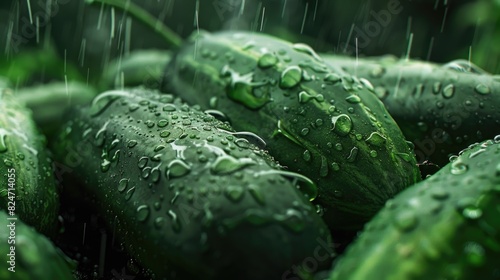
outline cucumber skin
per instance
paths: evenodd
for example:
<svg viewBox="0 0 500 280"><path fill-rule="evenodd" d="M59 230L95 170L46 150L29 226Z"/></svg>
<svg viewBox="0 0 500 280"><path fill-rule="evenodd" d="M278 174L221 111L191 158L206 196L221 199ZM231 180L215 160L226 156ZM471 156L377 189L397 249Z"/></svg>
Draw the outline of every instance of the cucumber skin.
<svg viewBox="0 0 500 280"><path fill-rule="evenodd" d="M346 74L338 68L328 69L325 64L315 60L311 55L294 50L291 44L273 37L254 33L235 33L222 32L215 34L204 34L192 37L172 59L166 70L163 85L163 91L174 92L191 104L198 104L204 109L216 109L226 114L235 129L254 132L264 139L271 154L282 164L292 171L300 173L315 180L319 188L317 203L325 208L324 219L332 229L358 229L376 213L387 200L408 186L420 180L415 158L397 125L374 94L357 79ZM231 88L231 77L222 77L221 73L225 66L230 66L240 77L253 72L253 82L272 81L273 85L253 88L271 101L257 109L259 100L253 96L248 103L230 98L225 92ZM307 72L318 80L302 81L299 86L282 90L278 85L281 73L286 67L302 63L308 65ZM346 114L352 121L352 130L346 138L332 132L332 117ZM284 53L276 65L266 68L257 67L257 61L262 55L262 50L276 55L280 52ZM320 93L324 98L324 102L312 101L299 104L299 94L303 89L315 95ZM365 141L375 131L386 137L386 142L379 147L368 145ZM323 81L326 72L337 74L343 79L332 86ZM278 132L278 119L282 126L296 141L292 141ZM345 98L356 94L362 101L357 104L348 103ZM348 157L356 146L358 154L354 162L349 162ZM310 162L303 159L306 149L311 153ZM406 154L408 162L401 159L396 153ZM372 150L378 154L376 158L369 156ZM342 146L342 151L336 150L337 144ZM337 172L332 164L341 166ZM354 113L349 113L349 107L353 107ZM333 104L336 112L330 111ZM291 62L283 62L287 57ZM246 96L238 96L241 101ZM313 72L312 68L320 68Z"/></svg>
<svg viewBox="0 0 500 280"><path fill-rule="evenodd" d="M159 89L165 65L167 65L171 57L171 52L164 50L151 50L137 50L126 56L118 58L109 63L104 72L103 77L100 83L103 85L100 87L106 90L116 88L128 88L140 86L144 86L151 89Z"/></svg>
<svg viewBox="0 0 500 280"><path fill-rule="evenodd" d="M57 215L59 207L59 195L53 173L52 162L45 147L46 141L45 137L41 135L32 119L32 113L15 99L10 89L5 88L0 90L0 146L0 173L4 181L1 185L0 209L7 210L10 202L8 194L7 176L9 168L15 170L15 213L25 222L45 234L51 236L55 233L57 226Z"/></svg>
<svg viewBox="0 0 500 280"><path fill-rule="evenodd" d="M57 279L64 280L75 279L73 272L76 268L76 263L70 259L46 237L38 232L33 227L26 225L20 218L14 221L6 219L17 217L8 215L5 211L0 210L0 220L5 223L0 230L0 249L2 253L0 256L0 261L2 265L0 272L0 279L23 280L33 280L31 279L50 280ZM15 247L15 273L8 270L10 258L7 254L11 252L11 246ZM7 241L10 235L10 228L5 225L10 225L11 221L15 223L15 244L11 244Z"/></svg>
<svg viewBox="0 0 500 280"><path fill-rule="evenodd" d="M229 126L167 95L142 89L133 89L109 104L99 97L104 107L103 111L95 117L89 116L94 108L77 110L63 131L53 150L60 161L74 170L62 182L80 181L111 229L116 229L116 235L124 240L126 249L159 279L277 279L293 265L312 255L319 239L330 242L331 238L325 224L315 212L315 207L286 179L278 174L254 176L256 172L269 172L279 167L267 153L254 147L240 148L233 143L238 139L228 133L217 129L232 131ZM214 153L224 152L238 159L250 157L254 164L242 167L235 172L212 175L210 169L217 157ZM183 174L177 153L171 148L187 146L181 153L191 170L187 175L166 179L166 167L176 161L178 170L171 174ZM110 160L110 168L105 172L101 171L102 155L109 159L115 153L119 155L117 161ZM168 138L159 137L159 131L170 131ZM145 208L149 208L149 215L140 217L139 213ZM167 120L169 124L162 128L157 127L162 119ZM96 134L107 122L106 129L96 138ZM161 163L159 174L150 171ZM147 127L147 120L155 120L152 128ZM113 139L119 139L114 148L109 148ZM159 151L154 151L159 144L167 147ZM139 168L138 164L143 164L147 157L147 164ZM286 224L291 228L298 227L295 232L289 229ZM125 186L122 179L129 179ZM130 141L138 141L134 147ZM161 221L164 226L156 228ZM126 197L135 186L130 197ZM280 223L275 219L286 219ZM329 263L318 263L320 267ZM157 182L153 177L159 175ZM79 156L82 161L75 161Z"/></svg>
<svg viewBox="0 0 500 280"><path fill-rule="evenodd" d="M76 106L89 104L97 94L96 90L86 84L74 81L66 83L62 82L57 82L36 86L20 88L15 91L15 97L18 102L23 104L32 111L32 117L37 126L43 134L47 137L49 141L65 122L65 112Z"/></svg>
<svg viewBox="0 0 500 280"><path fill-rule="evenodd" d="M500 279L500 270L497 263L500 258L500 175L500 136L497 136L496 141L488 140L462 151L458 158L427 179L407 189L388 202L384 208L365 226L364 230L338 261L329 280L373 279Z"/></svg>
<svg viewBox="0 0 500 280"><path fill-rule="evenodd" d="M498 109L500 105L500 76L493 76L485 72L473 64L461 60L453 61L443 65L415 60L400 60L392 56L375 57L358 59L347 57L327 55L321 55L328 64L343 68L348 72L370 80L387 109L398 124L407 138L415 144L416 157L419 162L427 160L442 166L448 163L449 157L471 144L491 138L500 133L500 117ZM454 85L454 92L452 98L446 98L444 92L445 88L450 85ZM477 88L479 86L490 91L486 94L480 94ZM423 87L422 93L417 94L419 87ZM396 88L399 80L399 86L396 94Z"/></svg>

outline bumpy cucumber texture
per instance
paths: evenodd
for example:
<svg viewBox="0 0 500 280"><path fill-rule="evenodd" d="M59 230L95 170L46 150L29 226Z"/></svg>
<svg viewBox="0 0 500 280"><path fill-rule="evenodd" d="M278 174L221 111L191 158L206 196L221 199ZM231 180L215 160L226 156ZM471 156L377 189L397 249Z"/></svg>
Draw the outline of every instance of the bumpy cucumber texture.
<svg viewBox="0 0 500 280"><path fill-rule="evenodd" d="M358 59L336 56L325 55L324 58L329 64L341 67L350 73L369 79L374 86L376 92L400 127L407 139L415 144L415 153L419 162L429 160L441 166L447 164L450 155L455 154L465 147L476 142L491 138L500 133L500 76L494 76L488 73L467 61L459 60L440 65L421 61L398 59L392 56Z"/></svg>
<svg viewBox="0 0 500 280"><path fill-rule="evenodd" d="M75 111L69 123L63 130L54 150L59 160L74 171L66 174L65 181L75 178L81 182L109 224L124 241L131 254L159 278L184 279L277 279L308 257L313 255L321 245L331 243L328 230L313 206L292 180L299 184L302 191L314 198L315 186L307 177L280 169L267 153L251 144L253 138L241 138L252 134L234 132L228 125L167 95L139 88L125 91L109 91L98 96L90 107ZM334 251L329 247L321 261L316 263L320 268ZM308 269L297 269L295 274L309 274Z"/></svg>
<svg viewBox="0 0 500 280"><path fill-rule="evenodd" d="M451 162L434 175L404 191L388 202L382 210L367 225L356 241L350 246L334 268L330 280L372 279L498 279L500 275L498 263L500 256L500 135L493 140L489 140L476 144L453 157Z"/></svg>
<svg viewBox="0 0 500 280"><path fill-rule="evenodd" d="M337 68L329 68L311 48L303 44L294 44L266 35L247 32L224 32L215 34L202 33L193 35L173 58L166 71L163 89L175 92L190 104L199 104L202 108L219 110L225 115L236 130L246 130L256 133L264 139L271 154L282 164L290 170L312 178L319 187L319 196L317 201L325 210L324 218L331 227L347 229L358 228L378 211L388 199L420 179L414 155L398 127L374 93L371 84L365 79L360 80Z"/></svg>

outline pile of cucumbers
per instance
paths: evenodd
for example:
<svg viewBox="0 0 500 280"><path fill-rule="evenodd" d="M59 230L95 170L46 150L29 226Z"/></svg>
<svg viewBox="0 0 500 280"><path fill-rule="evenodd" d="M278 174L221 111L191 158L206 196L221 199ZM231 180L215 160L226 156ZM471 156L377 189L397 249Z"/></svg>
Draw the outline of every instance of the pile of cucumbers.
<svg viewBox="0 0 500 280"><path fill-rule="evenodd" d="M339 280L392 279L500 279L500 82L500 78L460 60L443 65L387 57L359 59L317 53L306 44L288 42L266 34L245 31L212 33L197 31L184 41L131 2L100 0L100 4L122 9L158 32L173 47L167 51L136 51L107 65L98 82L70 82L18 87L0 78L0 217L1 279L334 279ZM431 175L422 167L436 165Z"/></svg>

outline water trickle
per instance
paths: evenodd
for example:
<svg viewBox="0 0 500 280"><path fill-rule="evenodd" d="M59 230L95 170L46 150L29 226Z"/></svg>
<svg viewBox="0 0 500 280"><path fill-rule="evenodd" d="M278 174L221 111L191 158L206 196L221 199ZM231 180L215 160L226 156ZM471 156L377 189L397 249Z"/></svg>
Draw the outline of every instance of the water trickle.
<svg viewBox="0 0 500 280"><path fill-rule="evenodd" d="M297 51L300 52L307 54L313 57L316 61L323 62L323 59L308 45L301 43L295 43L297 44L293 44L292 48Z"/></svg>

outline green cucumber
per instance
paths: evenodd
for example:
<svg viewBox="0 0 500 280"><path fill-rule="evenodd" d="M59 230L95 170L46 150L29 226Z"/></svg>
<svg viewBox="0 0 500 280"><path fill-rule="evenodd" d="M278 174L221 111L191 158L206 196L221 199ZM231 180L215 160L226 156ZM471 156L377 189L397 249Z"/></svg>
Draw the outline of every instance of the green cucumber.
<svg viewBox="0 0 500 280"><path fill-rule="evenodd" d="M494 139L478 143L460 152L460 156L452 158L451 162L429 178L407 189L388 202L375 218L366 225L363 231L336 264L329 280L384 279L500 279L500 218L500 135Z"/></svg>
<svg viewBox="0 0 500 280"><path fill-rule="evenodd" d="M76 110L52 149L60 162L74 171L65 173L63 183L79 181L109 225L124 242L131 255L158 278L176 279L182 275L188 279L277 279L297 264L314 255L321 244L331 244L328 230L315 208L288 178L301 183L301 188L312 200L316 194L315 186L307 177L281 169L266 152L250 143L259 137L239 138L251 133L235 132L226 124L168 95L140 88L123 91L110 91L99 95L89 107ZM319 267L330 258L315 262ZM79 188L72 182L67 187ZM311 273L301 269L305 277Z"/></svg>
<svg viewBox="0 0 500 280"><path fill-rule="evenodd" d="M325 221L334 229L358 229L376 213L388 199L420 179L414 153L394 121L374 93L369 82L352 76L337 68L329 68L310 47L303 44L292 44L268 35L246 32L222 32L215 34L206 33L194 34L174 56L166 71L163 89L177 94L189 103L198 104L204 109L215 109L225 113L235 130L244 130L256 133L266 141L268 150L278 161L289 169L313 179L319 188L318 203L325 208Z"/></svg>
<svg viewBox="0 0 500 280"><path fill-rule="evenodd" d="M159 89L165 64L166 66L170 60L172 54L168 51L160 50L139 50L131 53L128 56L124 56L114 60L109 64L104 72L104 79L100 82L104 85L102 87L106 89L130 87L140 86L142 85L148 88L155 89Z"/></svg>
<svg viewBox="0 0 500 280"><path fill-rule="evenodd" d="M89 104L97 94L96 90L90 86L79 82L73 81L68 83L62 82L57 82L36 86L20 88L14 91L15 98L18 102L23 104L33 112L33 119L43 134L49 137L55 133L65 122L65 116L66 111L78 105Z"/></svg>
<svg viewBox="0 0 500 280"><path fill-rule="evenodd" d="M0 231L0 252L0 261L2 264L2 269L0 269L0 279L23 280L30 280L35 279L46 280L52 280L57 279L64 280L75 279L73 272L76 268L76 263L69 258L46 237L35 230L34 228L27 225L15 216L8 215L5 211L0 210L0 220L2 224Z"/></svg>
<svg viewBox="0 0 500 280"><path fill-rule="evenodd" d="M400 60L392 56L358 59L346 57L325 55L323 59L332 65L343 68L348 72L370 80L374 87L377 94L400 127L407 138L415 144L415 152L419 163L428 160L441 166L447 163L450 155L455 154L463 148L476 142L491 138L500 133L500 76L492 76L468 61L458 60L442 65L414 60Z"/></svg>
<svg viewBox="0 0 500 280"><path fill-rule="evenodd" d="M52 167L52 162L47 153L45 145L45 137L41 135L33 122L31 112L15 100L11 89L0 89L0 177L2 181L0 191L0 209L6 210L10 214L17 215L25 222L44 234L53 235L57 226L57 215L59 206L58 193Z"/></svg>

